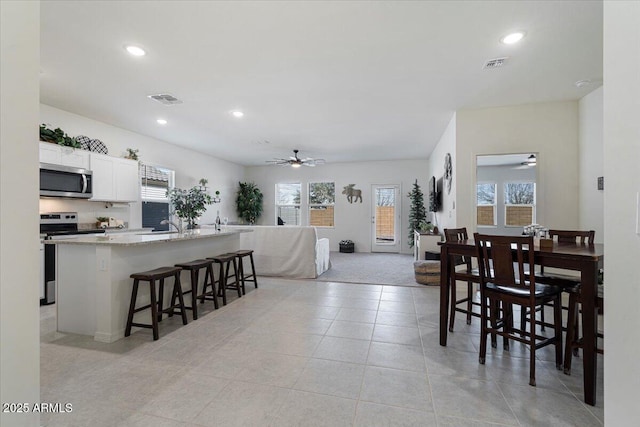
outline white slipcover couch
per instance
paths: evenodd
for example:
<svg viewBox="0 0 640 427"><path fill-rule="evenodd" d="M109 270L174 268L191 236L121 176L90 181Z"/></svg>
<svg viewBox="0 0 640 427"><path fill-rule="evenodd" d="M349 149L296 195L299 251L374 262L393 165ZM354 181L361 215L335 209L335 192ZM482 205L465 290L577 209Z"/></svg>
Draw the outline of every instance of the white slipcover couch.
<svg viewBox="0 0 640 427"><path fill-rule="evenodd" d="M317 239L316 227L308 226L228 226L232 228L253 230L249 233L241 233L240 238L240 249L254 249L254 259L257 274L263 276L272 276L292 278L315 278L330 268L329 247L329 240L325 238Z"/></svg>

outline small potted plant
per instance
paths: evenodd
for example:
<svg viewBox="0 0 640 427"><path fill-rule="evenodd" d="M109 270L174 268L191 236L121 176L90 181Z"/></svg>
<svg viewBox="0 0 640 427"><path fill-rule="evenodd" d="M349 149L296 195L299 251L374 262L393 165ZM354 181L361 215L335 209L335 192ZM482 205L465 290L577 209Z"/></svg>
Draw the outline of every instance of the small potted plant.
<svg viewBox="0 0 640 427"><path fill-rule="evenodd" d="M109 217L108 217L101 216L96 218L96 227L100 229L101 228L107 228L109 223Z"/></svg>
<svg viewBox="0 0 640 427"><path fill-rule="evenodd" d="M126 159L135 160L139 160L138 154L139 150L137 149L127 148L127 154L125 157Z"/></svg>
<svg viewBox="0 0 640 427"><path fill-rule="evenodd" d="M206 193L202 186L195 186L188 190L178 188L174 188L167 191L167 195L169 198L173 211L182 221L187 221L187 229L193 229L197 227L196 220L207 210L207 205L212 204L212 199L210 195ZM206 185L206 180L202 179L200 183L204 181Z"/></svg>

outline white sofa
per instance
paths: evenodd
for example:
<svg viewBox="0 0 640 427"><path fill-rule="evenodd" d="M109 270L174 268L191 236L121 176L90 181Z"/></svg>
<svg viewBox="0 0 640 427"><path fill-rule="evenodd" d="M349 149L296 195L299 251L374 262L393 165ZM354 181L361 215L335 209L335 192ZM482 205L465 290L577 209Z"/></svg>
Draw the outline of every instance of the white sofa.
<svg viewBox="0 0 640 427"><path fill-rule="evenodd" d="M254 232L242 233L240 237L240 249L254 249L254 258L257 274L263 276L274 276L292 278L315 278L330 268L329 247L329 240L325 238L318 239L315 226L228 226L232 228L240 228L249 229Z"/></svg>

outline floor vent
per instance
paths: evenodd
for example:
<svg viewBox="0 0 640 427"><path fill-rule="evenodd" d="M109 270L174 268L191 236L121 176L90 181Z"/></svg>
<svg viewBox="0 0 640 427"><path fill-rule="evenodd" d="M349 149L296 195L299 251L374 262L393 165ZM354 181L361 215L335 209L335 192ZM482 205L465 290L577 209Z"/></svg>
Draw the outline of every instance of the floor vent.
<svg viewBox="0 0 640 427"><path fill-rule="evenodd" d="M498 68L504 65L508 58L509 57L500 57L502 58L497 58L491 59L485 62L483 69L493 69Z"/></svg>
<svg viewBox="0 0 640 427"><path fill-rule="evenodd" d="M148 98L149 98L158 102L159 102L164 105L172 105L181 104L184 102L169 94L158 94L156 95L149 95Z"/></svg>

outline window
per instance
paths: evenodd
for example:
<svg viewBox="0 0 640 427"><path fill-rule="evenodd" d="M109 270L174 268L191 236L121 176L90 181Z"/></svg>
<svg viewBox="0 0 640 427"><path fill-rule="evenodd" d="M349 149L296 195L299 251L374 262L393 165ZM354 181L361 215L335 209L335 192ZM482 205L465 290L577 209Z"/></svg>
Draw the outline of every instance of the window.
<svg viewBox="0 0 640 427"><path fill-rule="evenodd" d="M477 183L477 226L496 226L496 183Z"/></svg>
<svg viewBox="0 0 640 427"><path fill-rule="evenodd" d="M281 225L301 225L300 214L301 188L301 183L280 183L276 185L276 224Z"/></svg>
<svg viewBox="0 0 640 427"><path fill-rule="evenodd" d="M334 227L334 221L335 187L335 182L310 182L308 185L308 197L309 219L309 225L321 227Z"/></svg>
<svg viewBox="0 0 640 427"><path fill-rule="evenodd" d="M504 188L505 212L505 226L515 226L519 227L531 224L535 222L535 183L531 182L525 182L521 183L505 183Z"/></svg>
<svg viewBox="0 0 640 427"><path fill-rule="evenodd" d="M160 224L161 221L169 218L169 201L166 193L169 188L173 187L174 171L167 169L144 164L140 164L141 189L142 209L142 226L154 228L156 230L169 230L169 224Z"/></svg>

